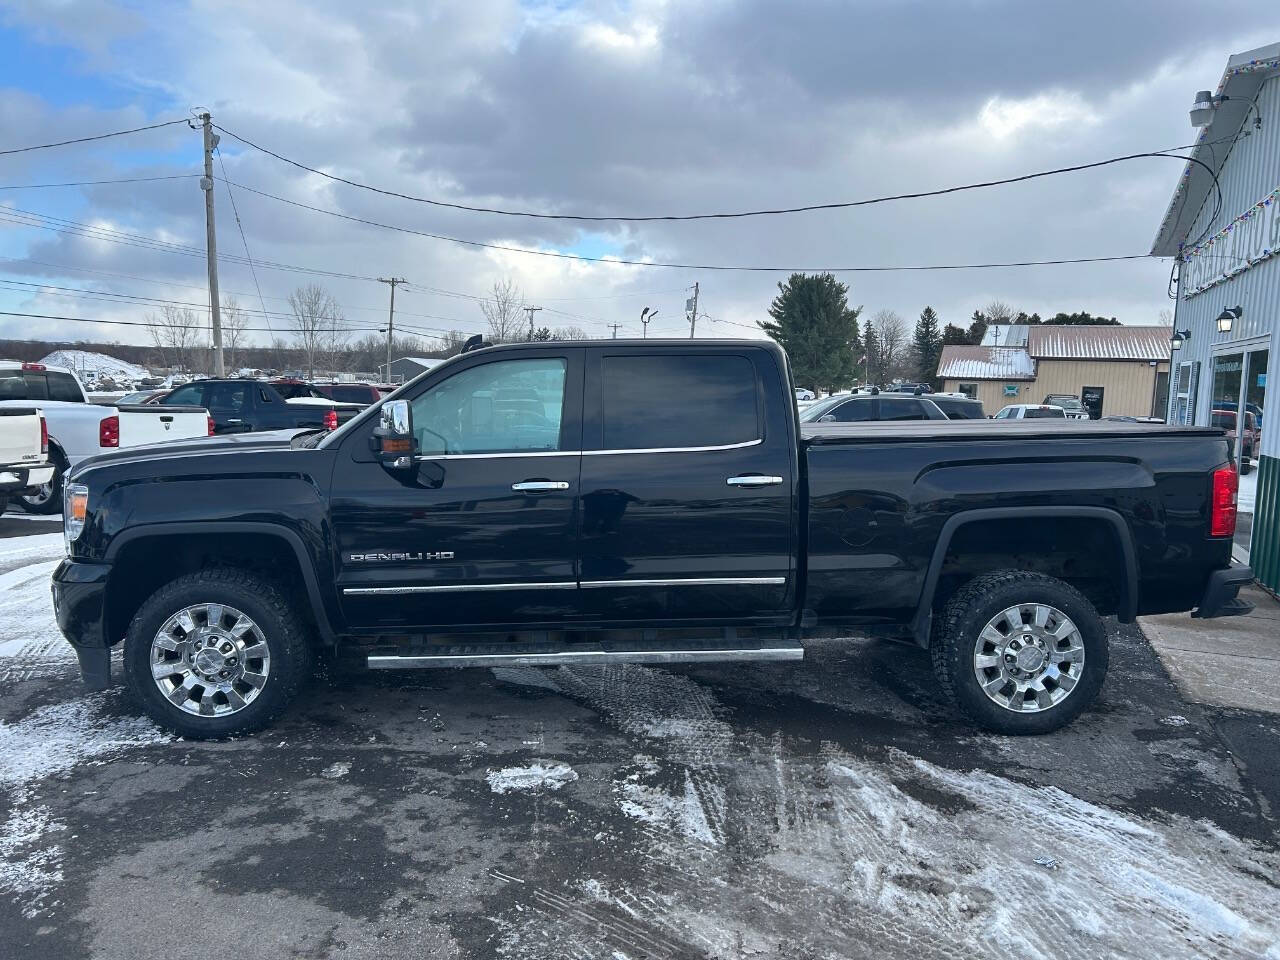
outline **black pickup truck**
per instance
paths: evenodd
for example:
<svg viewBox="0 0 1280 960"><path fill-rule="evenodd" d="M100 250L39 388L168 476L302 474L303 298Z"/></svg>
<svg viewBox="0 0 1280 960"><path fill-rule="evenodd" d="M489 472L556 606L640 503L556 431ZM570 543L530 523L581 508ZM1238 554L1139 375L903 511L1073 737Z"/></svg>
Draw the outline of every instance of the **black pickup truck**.
<svg viewBox="0 0 1280 960"><path fill-rule="evenodd" d="M281 391L268 382L237 378L198 380L175 389L151 402L164 405L193 404L207 408L216 434L231 434L297 428L334 429L357 415L364 405L333 401L313 391Z"/></svg>
<svg viewBox="0 0 1280 960"><path fill-rule="evenodd" d="M786 355L761 341L605 341L482 346L441 364L336 431L213 438L97 457L78 466L65 490L67 556L52 577L56 615L91 688L110 684L109 648L124 640L124 678L143 709L166 727L200 738L260 728L296 694L319 651L371 668L801 659L806 636L868 634L928 647L943 690L969 716L988 729L1017 734L1055 730L1089 706L1102 685L1109 660L1104 618L1195 609L1194 617L1226 616L1250 610L1235 594L1252 572L1231 562L1236 483L1222 431L1115 423L946 421L800 425Z"/></svg>

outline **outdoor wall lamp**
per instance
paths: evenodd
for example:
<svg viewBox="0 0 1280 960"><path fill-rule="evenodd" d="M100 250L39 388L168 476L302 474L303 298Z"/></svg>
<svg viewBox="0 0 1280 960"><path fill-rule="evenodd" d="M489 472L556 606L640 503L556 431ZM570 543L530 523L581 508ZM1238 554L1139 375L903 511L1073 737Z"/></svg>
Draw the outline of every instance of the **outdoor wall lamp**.
<svg viewBox="0 0 1280 960"><path fill-rule="evenodd" d="M1189 112L1191 124L1194 128L1205 128L1212 123L1215 111L1224 103L1232 99L1226 95L1214 95L1205 89L1196 93L1193 104ZM1254 129L1262 129L1262 119L1256 105L1256 98L1253 102L1241 100L1237 97L1237 102L1243 102L1247 104L1245 114L1246 120L1251 107L1255 114ZM1244 135L1248 135L1247 130Z"/></svg>
<svg viewBox="0 0 1280 960"><path fill-rule="evenodd" d="M1171 346L1172 350L1180 350L1185 342L1191 339L1191 329L1181 331L1175 331L1171 339Z"/></svg>
<svg viewBox="0 0 1280 960"><path fill-rule="evenodd" d="M1242 307L1238 305L1232 308L1225 308L1220 315L1216 318L1218 331L1222 333L1227 333L1231 331L1234 320L1240 318L1243 313Z"/></svg>

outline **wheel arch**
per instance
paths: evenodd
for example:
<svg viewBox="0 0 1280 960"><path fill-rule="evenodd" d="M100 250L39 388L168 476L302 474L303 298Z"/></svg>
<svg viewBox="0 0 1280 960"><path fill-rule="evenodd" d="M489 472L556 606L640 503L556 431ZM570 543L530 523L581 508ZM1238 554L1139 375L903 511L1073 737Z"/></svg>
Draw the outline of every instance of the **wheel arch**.
<svg viewBox="0 0 1280 960"><path fill-rule="evenodd" d="M958 532L972 524L995 521L1069 519L1089 520L1105 524L1114 535L1119 552L1122 572L1116 613L1121 622L1131 622L1136 618L1138 601L1138 574L1136 553L1130 529L1120 513L1110 508L1087 506L1057 506L1027 507L1017 506L973 509L954 514L945 521L939 534L926 572L912 625L912 637L919 646L927 648L934 618L935 600L948 551Z"/></svg>
<svg viewBox="0 0 1280 960"><path fill-rule="evenodd" d="M141 577L141 585L124 592L108 590L104 620L107 642L123 636L134 614L148 595L162 584L182 574L209 565L192 562L197 556L213 557L215 563L252 569L262 564L236 563L232 548L268 545L275 558L288 563L287 569L267 568L271 575L294 575L308 597L308 609L301 611L313 624L321 641L330 646L335 645L337 635L324 600L313 558L300 535L284 525L267 522L212 521L151 524L123 530L113 538L103 558L111 564L112 573L126 569L136 576L140 572L133 561L149 561L151 577ZM165 563L165 569L159 571L154 565L157 554L167 559L166 546L175 547L185 562ZM193 548L191 538L199 536L206 545L210 536L217 538L206 550Z"/></svg>

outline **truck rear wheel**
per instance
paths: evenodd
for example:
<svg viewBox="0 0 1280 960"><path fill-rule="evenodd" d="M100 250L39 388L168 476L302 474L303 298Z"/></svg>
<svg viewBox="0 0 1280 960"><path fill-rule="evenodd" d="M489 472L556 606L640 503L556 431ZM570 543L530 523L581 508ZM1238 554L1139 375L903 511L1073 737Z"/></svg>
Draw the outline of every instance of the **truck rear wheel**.
<svg viewBox="0 0 1280 960"><path fill-rule="evenodd" d="M311 672L312 652L305 624L276 584L245 571L216 568L182 576L162 587L144 602L130 625L124 644L124 670L127 687L144 710L159 724L183 736L202 740L259 730L284 709Z"/></svg>
<svg viewBox="0 0 1280 960"><path fill-rule="evenodd" d="M19 495L18 501L28 513L46 515L56 513L62 510L62 490L66 464L56 451L51 451L50 459L54 467L53 475L48 483L36 487L32 493Z"/></svg>
<svg viewBox="0 0 1280 960"><path fill-rule="evenodd" d="M1091 603L1071 585L1043 574L1021 571L1001 571L977 577L961 588L947 603L931 645L933 667L948 698L983 728L1009 735L1044 734L1063 727L1091 705L1102 687L1108 664L1108 647L1105 626Z"/></svg>

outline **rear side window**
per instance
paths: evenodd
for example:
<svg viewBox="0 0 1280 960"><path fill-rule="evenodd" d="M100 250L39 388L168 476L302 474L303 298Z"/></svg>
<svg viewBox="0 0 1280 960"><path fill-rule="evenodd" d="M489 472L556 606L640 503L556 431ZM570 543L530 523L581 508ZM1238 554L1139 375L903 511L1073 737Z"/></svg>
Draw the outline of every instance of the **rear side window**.
<svg viewBox="0 0 1280 960"><path fill-rule="evenodd" d="M30 399L27 383L20 370L0 370L0 400L26 400Z"/></svg>
<svg viewBox="0 0 1280 960"><path fill-rule="evenodd" d="M971 419L984 419L985 415L981 403L976 401L942 398L931 398L936 405L943 411L947 418L952 420Z"/></svg>
<svg viewBox="0 0 1280 960"><path fill-rule="evenodd" d="M82 402L84 398L77 382L70 374L50 371L46 374L49 399L55 401Z"/></svg>
<svg viewBox="0 0 1280 960"><path fill-rule="evenodd" d="M249 385L244 383L231 383L221 382L207 385L207 395L206 406L223 410L229 410L233 412L238 412L248 407Z"/></svg>
<svg viewBox="0 0 1280 960"><path fill-rule="evenodd" d="M1065 419L1065 412L1060 408L1045 409L1039 408L1029 408L1024 411L1023 418L1046 418Z"/></svg>
<svg viewBox="0 0 1280 960"><path fill-rule="evenodd" d="M880 419L896 421L924 420L929 419L922 404L918 400L910 399L887 398L882 397L880 401Z"/></svg>
<svg viewBox="0 0 1280 960"><path fill-rule="evenodd" d="M605 449L642 449L720 446L760 440L756 378L753 365L746 357L720 355L607 356L603 360L603 445Z"/></svg>
<svg viewBox="0 0 1280 960"><path fill-rule="evenodd" d="M377 392L368 386L360 385L334 385L329 387L321 388L321 392L337 402L366 403L375 402L378 398Z"/></svg>

